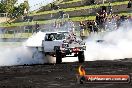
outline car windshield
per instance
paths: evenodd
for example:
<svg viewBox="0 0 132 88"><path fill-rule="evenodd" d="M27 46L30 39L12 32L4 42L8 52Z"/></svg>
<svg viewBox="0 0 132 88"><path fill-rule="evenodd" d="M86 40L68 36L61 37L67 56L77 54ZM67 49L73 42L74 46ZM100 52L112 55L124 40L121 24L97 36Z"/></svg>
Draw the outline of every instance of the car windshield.
<svg viewBox="0 0 132 88"><path fill-rule="evenodd" d="M65 35L63 34L52 33L50 34L46 34L45 39L45 41L48 41L59 40L65 39Z"/></svg>
<svg viewBox="0 0 132 88"><path fill-rule="evenodd" d="M64 37L65 38L69 36L69 32L60 32Z"/></svg>
<svg viewBox="0 0 132 88"><path fill-rule="evenodd" d="M61 40L65 38L66 37L62 34L57 34L55 38L57 40Z"/></svg>

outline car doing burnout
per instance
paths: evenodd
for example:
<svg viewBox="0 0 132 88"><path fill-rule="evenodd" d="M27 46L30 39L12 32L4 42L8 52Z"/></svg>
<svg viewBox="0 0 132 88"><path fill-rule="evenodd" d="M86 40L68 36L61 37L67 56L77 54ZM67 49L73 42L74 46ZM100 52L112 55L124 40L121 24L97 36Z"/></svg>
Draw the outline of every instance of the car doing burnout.
<svg viewBox="0 0 132 88"><path fill-rule="evenodd" d="M70 32L47 32L45 35L45 37L43 41L42 42L42 47L41 47L43 52L45 56L48 55L55 57L56 57L56 63L58 64L62 62L62 58L67 57L72 57L70 56L77 57L78 57L78 59L80 63L84 62L85 58L84 54L84 50L86 50L86 48L85 44L80 38L80 40L78 39L77 41L77 37L73 34L68 33Z"/></svg>

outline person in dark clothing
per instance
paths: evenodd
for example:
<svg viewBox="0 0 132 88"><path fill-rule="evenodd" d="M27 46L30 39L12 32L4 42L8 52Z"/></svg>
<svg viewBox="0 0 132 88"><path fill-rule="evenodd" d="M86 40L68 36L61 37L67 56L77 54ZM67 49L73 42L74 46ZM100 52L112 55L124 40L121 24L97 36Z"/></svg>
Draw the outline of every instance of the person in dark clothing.
<svg viewBox="0 0 132 88"><path fill-rule="evenodd" d="M127 9L128 8L131 8L132 4L132 0L129 0L128 5Z"/></svg>
<svg viewBox="0 0 132 88"><path fill-rule="evenodd" d="M96 13L96 21L97 25L99 25L100 19L99 13Z"/></svg>
<svg viewBox="0 0 132 88"><path fill-rule="evenodd" d="M50 8L52 11L53 7L53 4L51 2L50 4Z"/></svg>
<svg viewBox="0 0 132 88"><path fill-rule="evenodd" d="M91 19L89 22L89 31L92 32L93 32L93 24Z"/></svg>
<svg viewBox="0 0 132 88"><path fill-rule="evenodd" d="M104 19L105 18L107 17L107 13L104 9L102 13Z"/></svg>
<svg viewBox="0 0 132 88"><path fill-rule="evenodd" d="M40 31L39 30L40 25L36 22L36 23L35 27L36 33Z"/></svg>
<svg viewBox="0 0 132 88"><path fill-rule="evenodd" d="M122 15L120 18L121 23L122 22L125 21L125 15Z"/></svg>
<svg viewBox="0 0 132 88"><path fill-rule="evenodd" d="M93 30L94 32L98 32L97 24L96 21L93 20Z"/></svg>
<svg viewBox="0 0 132 88"><path fill-rule="evenodd" d="M110 2L109 1L108 12L110 14L112 14L112 6Z"/></svg>
<svg viewBox="0 0 132 88"><path fill-rule="evenodd" d="M59 14L62 19L64 17L62 16L66 13L63 11L59 11Z"/></svg>
<svg viewBox="0 0 132 88"><path fill-rule="evenodd" d="M95 0L91 0L91 4L95 4Z"/></svg>
<svg viewBox="0 0 132 88"><path fill-rule="evenodd" d="M55 3L51 4L51 9L54 10L55 10L55 4L53 4Z"/></svg>

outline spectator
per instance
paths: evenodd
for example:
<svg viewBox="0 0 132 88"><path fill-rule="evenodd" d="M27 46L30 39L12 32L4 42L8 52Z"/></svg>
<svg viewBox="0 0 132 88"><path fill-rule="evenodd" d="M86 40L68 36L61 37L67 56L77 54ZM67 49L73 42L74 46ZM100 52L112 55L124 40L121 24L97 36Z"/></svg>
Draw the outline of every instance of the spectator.
<svg viewBox="0 0 132 88"><path fill-rule="evenodd" d="M95 4L95 0L91 0L91 4Z"/></svg>
<svg viewBox="0 0 132 88"><path fill-rule="evenodd" d="M80 30L84 30L85 25L81 20L80 25Z"/></svg>
<svg viewBox="0 0 132 88"><path fill-rule="evenodd" d="M109 1L108 12L110 14L112 14L112 7L110 2Z"/></svg>
<svg viewBox="0 0 132 88"><path fill-rule="evenodd" d="M52 4L51 2L51 9L55 10L55 4L54 3Z"/></svg>
<svg viewBox="0 0 132 88"><path fill-rule="evenodd" d="M50 4L50 8L52 11L53 7L53 4L51 2Z"/></svg>
<svg viewBox="0 0 132 88"><path fill-rule="evenodd" d="M84 34L85 25L81 20L80 25L80 36L83 36Z"/></svg>
<svg viewBox="0 0 132 88"><path fill-rule="evenodd" d="M132 16L129 16L128 18L132 23Z"/></svg>
<svg viewBox="0 0 132 88"><path fill-rule="evenodd" d="M102 14L104 19L107 17L107 14L106 10L103 10Z"/></svg>
<svg viewBox="0 0 132 88"><path fill-rule="evenodd" d="M99 13L96 13L96 22L98 26L100 22L100 17Z"/></svg>
<svg viewBox="0 0 132 88"><path fill-rule="evenodd" d="M40 25L36 22L36 23L35 27L36 33L40 31L39 30Z"/></svg>
<svg viewBox="0 0 132 88"><path fill-rule="evenodd" d="M98 32L98 29L96 21L93 20L93 28L94 32Z"/></svg>
<svg viewBox="0 0 132 88"><path fill-rule="evenodd" d="M127 9L128 8L131 8L132 2L132 0L129 0L128 5Z"/></svg>
<svg viewBox="0 0 132 88"><path fill-rule="evenodd" d="M105 9L101 9L100 12L96 13L96 20L94 21L95 20L86 21L86 26L85 25L83 22L80 22L80 30L85 30L83 29L85 29L85 26L87 28L89 32L94 32L103 31L99 29L104 29L105 31L105 29L109 31L112 30L110 31L114 30L118 29L118 28L121 24L123 21L131 23L132 22L131 19L132 21L132 16L127 16L123 15L121 16L117 15L113 15L112 12L112 7L110 2L109 4L109 8L108 6L109 10L108 13L112 15L109 15L108 17L106 10ZM83 35L82 32L83 31L81 31L80 36ZM131 0L128 2L130 3L131 1Z"/></svg>
<svg viewBox="0 0 132 88"><path fill-rule="evenodd" d="M62 19L63 17L63 16L65 13L66 12L60 11L59 10L59 14Z"/></svg>
<svg viewBox="0 0 132 88"><path fill-rule="evenodd" d="M88 27L90 32L93 32L93 24L91 19L89 22L89 27Z"/></svg>
<svg viewBox="0 0 132 88"><path fill-rule="evenodd" d="M117 23L116 21L117 25L117 30L120 25L120 16L118 15L116 15L116 19Z"/></svg>

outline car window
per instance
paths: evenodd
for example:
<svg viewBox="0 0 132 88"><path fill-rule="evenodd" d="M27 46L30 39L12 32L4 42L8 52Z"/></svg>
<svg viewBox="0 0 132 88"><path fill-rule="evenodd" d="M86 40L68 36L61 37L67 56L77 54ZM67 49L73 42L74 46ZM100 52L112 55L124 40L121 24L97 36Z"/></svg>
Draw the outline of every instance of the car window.
<svg viewBox="0 0 132 88"><path fill-rule="evenodd" d="M55 39L57 40L61 40L65 38L66 37L62 34L57 34Z"/></svg>
<svg viewBox="0 0 132 88"><path fill-rule="evenodd" d="M51 41L55 40L55 35L51 34L46 34L45 39L45 41Z"/></svg>

